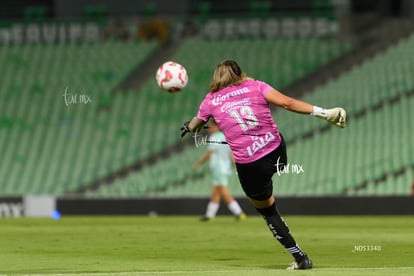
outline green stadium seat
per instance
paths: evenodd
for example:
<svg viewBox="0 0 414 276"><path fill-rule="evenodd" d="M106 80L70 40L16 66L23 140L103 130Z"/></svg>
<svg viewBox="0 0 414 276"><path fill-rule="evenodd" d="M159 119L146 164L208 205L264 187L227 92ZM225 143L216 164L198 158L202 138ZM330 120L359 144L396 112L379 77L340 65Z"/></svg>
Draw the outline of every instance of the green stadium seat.
<svg viewBox="0 0 414 276"><path fill-rule="evenodd" d="M0 100L5 103L0 120L0 129L7 129L8 135L0 133L0 144L8 149L2 151L6 166L0 168L7 181L16 185L0 185L0 192L22 194L28 192L61 194L75 191L83 185L151 155L180 140L177 130L181 122L194 115L197 105L206 93L214 66L211 62L231 58L238 60L247 73L282 88L348 51L351 46L333 41L314 39L243 40L205 41L199 38L186 40L173 58L184 64L190 73L189 92L170 95L160 91L151 79L138 91L111 95L111 89L157 47L152 44L107 42L95 45L60 45L13 47L0 49L0 61L10 68L0 82L1 89L9 93L0 94ZM373 186L373 181L384 174L389 174L413 163L410 129L414 129L411 108L414 104L407 91L414 89L414 82L411 77L414 71L413 46L414 36L354 68L349 72L306 94L303 99L322 106L343 105L352 117L346 130L333 128L325 132L317 131L327 124L321 120L276 110L275 117L287 141L296 137L299 141L288 145L289 160L303 164L305 170L304 174L275 176L275 190L282 195L331 195L351 193L362 183L368 182L367 188L357 190L361 194L403 194L408 176L404 174L392 190L391 179ZM211 185L208 173L196 180L192 179L191 163L198 158L204 149L191 147L183 152L114 181L111 185L104 185L95 192L88 192L87 196L206 195L210 193ZM65 106L62 95L67 84L73 92L91 94L94 103L86 106L77 105ZM372 106L400 95L403 100L380 109L372 110ZM239 195L243 194L236 179L233 175L231 191ZM29 76L24 84L15 81L13 76L24 73ZM352 115L366 109L373 111L353 120ZM23 161L9 162L20 155ZM311 132L315 134L310 138L301 138ZM252 61L249 51L257 53ZM269 53L278 61L270 62ZM17 174L18 169L23 169L26 174ZM1 143L3 138L14 142ZM108 107L105 111L99 111L102 106ZM17 103L25 107L19 110ZM118 68L112 69L115 61Z"/></svg>

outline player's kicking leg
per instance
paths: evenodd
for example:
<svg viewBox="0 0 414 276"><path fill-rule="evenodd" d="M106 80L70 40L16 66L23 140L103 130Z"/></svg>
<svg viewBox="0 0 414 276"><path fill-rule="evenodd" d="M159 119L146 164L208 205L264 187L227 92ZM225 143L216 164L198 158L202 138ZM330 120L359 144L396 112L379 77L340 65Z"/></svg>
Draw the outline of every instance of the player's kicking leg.
<svg viewBox="0 0 414 276"><path fill-rule="evenodd" d="M291 270L302 269L311 269L313 266L312 262L307 255L299 246L291 234L289 228L280 214L276 206L275 201L273 195L269 199L262 201L251 199L250 200L255 207L258 212L262 215L266 222L269 228L273 235L295 259L292 264L287 268Z"/></svg>

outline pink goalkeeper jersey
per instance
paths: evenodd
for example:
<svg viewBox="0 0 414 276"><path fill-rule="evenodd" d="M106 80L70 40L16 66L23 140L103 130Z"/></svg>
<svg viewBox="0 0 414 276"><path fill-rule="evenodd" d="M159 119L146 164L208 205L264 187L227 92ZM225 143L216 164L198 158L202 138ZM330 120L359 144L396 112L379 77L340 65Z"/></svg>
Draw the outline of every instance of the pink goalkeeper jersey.
<svg viewBox="0 0 414 276"><path fill-rule="evenodd" d="M241 164L249 163L257 160L271 152L279 146L281 139L278 129L272 117L269 106L264 96L273 89L271 86L261 81L253 80L248 79L239 85L227 87L214 93L208 93L200 106L197 117L204 121L208 121L209 117L213 117L224 134L227 142L232 150L235 161Z"/></svg>

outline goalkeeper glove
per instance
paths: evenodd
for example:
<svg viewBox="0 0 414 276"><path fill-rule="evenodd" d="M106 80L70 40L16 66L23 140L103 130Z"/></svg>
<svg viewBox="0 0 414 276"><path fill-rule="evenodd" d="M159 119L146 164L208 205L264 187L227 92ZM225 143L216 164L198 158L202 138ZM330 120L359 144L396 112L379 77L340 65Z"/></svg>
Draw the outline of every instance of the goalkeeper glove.
<svg viewBox="0 0 414 276"><path fill-rule="evenodd" d="M190 121L186 121L181 128L181 138L183 138L189 131L190 133L189 125Z"/></svg>
<svg viewBox="0 0 414 276"><path fill-rule="evenodd" d="M337 107L330 109L326 109L315 106L313 106L313 111L311 115L324 119L333 124L339 127L344 128L346 125L346 112L343 108L339 107Z"/></svg>
<svg viewBox="0 0 414 276"><path fill-rule="evenodd" d="M188 132L191 132L189 128L190 121L186 121L181 128L181 138L185 136ZM202 129L208 129L209 128L209 124L208 126L207 124L202 126ZM197 129L198 130L200 130L201 128L201 127Z"/></svg>

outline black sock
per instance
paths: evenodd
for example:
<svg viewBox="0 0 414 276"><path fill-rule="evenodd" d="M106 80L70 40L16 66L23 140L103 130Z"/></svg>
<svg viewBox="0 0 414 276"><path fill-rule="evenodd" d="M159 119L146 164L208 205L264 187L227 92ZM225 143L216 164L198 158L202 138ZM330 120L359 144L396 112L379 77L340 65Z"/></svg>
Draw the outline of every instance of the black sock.
<svg viewBox="0 0 414 276"><path fill-rule="evenodd" d="M274 202L270 207L259 209L256 208L259 213L263 216L269 228L273 235L286 249L295 259L298 262L303 261L305 254L300 248L290 233L290 231L287 225L284 221L279 212Z"/></svg>

